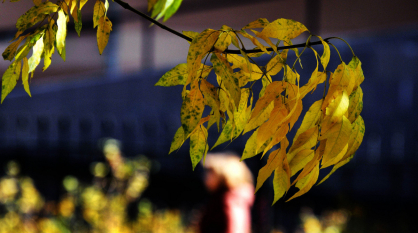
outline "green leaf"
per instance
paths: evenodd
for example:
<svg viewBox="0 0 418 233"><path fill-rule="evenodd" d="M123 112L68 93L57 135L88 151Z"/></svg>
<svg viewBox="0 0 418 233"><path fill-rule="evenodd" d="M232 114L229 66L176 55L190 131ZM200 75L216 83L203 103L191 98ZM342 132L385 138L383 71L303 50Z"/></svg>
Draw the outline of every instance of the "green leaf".
<svg viewBox="0 0 418 233"><path fill-rule="evenodd" d="M206 129L203 125L201 125L191 134L190 139L190 155L192 163L193 169L194 170L195 168L202 158L202 157L206 157L206 155L208 151L209 145L208 147L207 141L208 133Z"/></svg>
<svg viewBox="0 0 418 233"><path fill-rule="evenodd" d="M8 68L5 72L2 77L2 84L1 99L1 104L9 93L13 90L16 85L18 78L19 80L21 69L21 62L19 61L14 61Z"/></svg>
<svg viewBox="0 0 418 233"><path fill-rule="evenodd" d="M16 34L15 38L22 32L38 23L40 21L44 19L45 15L47 15L58 10L58 5L55 4L49 1L45 2L31 8L17 20L16 27L18 29L18 33Z"/></svg>
<svg viewBox="0 0 418 233"><path fill-rule="evenodd" d="M182 0L174 0L174 1L167 9L165 13L163 21L165 22L167 20L175 14L173 13L176 13L182 2Z"/></svg>
<svg viewBox="0 0 418 233"><path fill-rule="evenodd" d="M12 60L16 53L16 51L19 45L27 36L28 35L26 35L18 38L18 40L9 45L2 54L2 55L5 61L6 60L12 61Z"/></svg>
<svg viewBox="0 0 418 233"><path fill-rule="evenodd" d="M77 12L77 16L78 20L75 23L75 29L79 37L80 37L80 33L82 28L82 18L81 11L79 8Z"/></svg>

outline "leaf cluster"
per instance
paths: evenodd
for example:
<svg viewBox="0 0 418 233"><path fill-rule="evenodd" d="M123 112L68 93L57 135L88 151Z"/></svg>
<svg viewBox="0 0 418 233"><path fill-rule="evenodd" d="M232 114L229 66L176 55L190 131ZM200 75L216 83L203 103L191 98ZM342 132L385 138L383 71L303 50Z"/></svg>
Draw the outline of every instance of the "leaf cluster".
<svg viewBox="0 0 418 233"><path fill-rule="evenodd" d="M259 170L256 187L256 192L273 172L274 202L284 196L293 184L299 189L288 201L305 193L317 182L320 169L333 166L332 170L320 183L327 179L335 170L350 161L361 143L364 135L364 122L360 115L363 95L360 85L364 79L360 61L355 55L348 65L342 61L333 73L326 70L330 57L330 43L316 35L323 47L323 52L320 56L313 47L308 46L313 35L310 35L302 52L297 49L292 49L296 54L297 60L290 67L287 60L289 49L281 49L277 46L282 43L286 46L292 45L292 40L308 30L303 24L289 19L278 19L272 22L262 17L237 31L225 25L219 30L207 29L200 33L192 32L183 33L192 38L187 57L187 63L179 64L162 76L156 85L161 86L183 85L181 113L181 125L175 134L170 149L170 153L178 149L190 137L190 153L193 169L206 155L209 149L208 140L208 129L216 124L221 133L212 148L235 139L251 130L252 134L246 143L242 156L242 160L256 156L257 154L268 155L267 163ZM307 47L314 52L317 64L306 84L301 87L299 75L294 67ZM325 83L324 96L310 106L292 142L287 137L287 133L291 130L302 113L303 105L302 99L309 93L314 91L320 83ZM257 54L247 53L241 38L249 39L261 52ZM269 56L270 60L263 66L256 63L253 57L262 55ZM253 85L257 82L261 82L262 88L258 94L258 99L254 97ZM216 83L209 83L208 74L213 71L216 76ZM228 53L230 45L236 47L241 54ZM203 116L205 107L211 109L210 115ZM209 59L212 65L206 65ZM261 31L253 30L261 27Z"/></svg>

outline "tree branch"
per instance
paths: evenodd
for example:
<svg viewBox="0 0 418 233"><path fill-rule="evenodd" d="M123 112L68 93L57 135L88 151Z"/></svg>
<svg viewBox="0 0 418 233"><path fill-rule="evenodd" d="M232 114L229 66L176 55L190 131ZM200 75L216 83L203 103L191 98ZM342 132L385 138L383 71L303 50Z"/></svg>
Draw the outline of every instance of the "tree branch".
<svg viewBox="0 0 418 233"><path fill-rule="evenodd" d="M170 28L154 19L143 13L130 6L129 4L121 0L114 0L114 3L115 2L124 8L142 17L163 29L168 31L173 34L182 38L190 42L193 40L193 39L171 28ZM315 42L309 42L308 44L304 43L287 46L285 46L277 47L277 50L289 49L294 48L299 48L309 46L317 45L322 43L321 41L317 41ZM248 53L258 53L263 51L260 49L254 49L250 50L242 49L243 52ZM238 50L230 50L228 49L224 51L224 53L235 54L240 54L242 53ZM335 39L335 37L330 37L323 40L327 42L327 44L329 39ZM273 51L273 49L271 48L267 48L268 51Z"/></svg>

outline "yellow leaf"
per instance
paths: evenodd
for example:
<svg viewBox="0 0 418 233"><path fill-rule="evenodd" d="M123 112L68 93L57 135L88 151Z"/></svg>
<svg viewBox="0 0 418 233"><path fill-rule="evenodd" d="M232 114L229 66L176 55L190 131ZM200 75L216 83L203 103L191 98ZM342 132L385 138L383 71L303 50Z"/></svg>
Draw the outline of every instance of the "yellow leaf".
<svg viewBox="0 0 418 233"><path fill-rule="evenodd" d="M363 71L361 67L361 61L357 58L359 57L353 57L348 66L350 73L351 79L354 80L353 89L353 90L357 88L364 80L364 76Z"/></svg>
<svg viewBox="0 0 418 233"><path fill-rule="evenodd" d="M247 88L243 88L245 89L240 89L242 90L240 103L238 109L233 113L234 115L234 122L230 119L229 119L224 128L221 134L218 139L214 145L211 149L223 143L235 138L239 136L243 130L246 122L247 122L249 115L247 111L247 106L249 94L249 89Z"/></svg>
<svg viewBox="0 0 418 233"><path fill-rule="evenodd" d="M25 56L22 61L23 61L22 74L22 82L25 90L30 97L31 97L31 92L30 92L28 80L29 80L29 67L28 60Z"/></svg>
<svg viewBox="0 0 418 233"><path fill-rule="evenodd" d="M287 41L295 38L305 31L307 31L307 28L302 24L293 20L280 18L270 23L262 30L260 34L263 36L278 39L282 41Z"/></svg>
<svg viewBox="0 0 418 233"><path fill-rule="evenodd" d="M230 96L230 97L234 102L235 106L238 106L240 101L241 97L240 98L241 93L238 80L235 76L232 69L229 64L220 54L216 53L214 53L216 54L211 56L211 61L213 65L215 72L222 80L222 85L223 85Z"/></svg>
<svg viewBox="0 0 418 233"><path fill-rule="evenodd" d="M262 34L259 32L252 29L250 29L256 36L262 39L269 45L270 45L274 52L278 54L279 53L276 46L268 37L263 34Z"/></svg>
<svg viewBox="0 0 418 233"><path fill-rule="evenodd" d="M293 181L291 185L293 185L299 181L300 180L304 178L313 170L315 166L319 165L319 162L322 158L324 153L326 142L326 140L322 140L324 141L320 141L320 143L318 147L317 147L315 151L314 158L307 163L303 168L303 170L299 174L295 180Z"/></svg>
<svg viewBox="0 0 418 233"><path fill-rule="evenodd" d="M218 131L219 131L220 111L220 101L217 92L217 88L215 87L210 83L204 79L201 82L200 87L206 103L208 106L212 108L213 120L216 122L218 127ZM208 129L210 128L211 124L208 124Z"/></svg>
<svg viewBox="0 0 418 233"><path fill-rule="evenodd" d="M351 131L352 129L350 121L343 115L342 122L337 123L333 126L324 134L320 136L320 140L327 139L322 161L322 169L328 166L333 165L340 160L345 153L341 155L341 151L343 151L347 146L348 141L350 137ZM341 157L336 160L339 156Z"/></svg>
<svg viewBox="0 0 418 233"><path fill-rule="evenodd" d="M270 153L268 159L267 164L260 169L258 174L255 192L257 192L259 189L263 184L271 175L274 170L279 166L285 158L286 154L286 149L289 143L288 142L287 138L284 138L281 143L280 148Z"/></svg>
<svg viewBox="0 0 418 233"><path fill-rule="evenodd" d="M185 84L193 83L196 77L196 71L200 66L202 58L211 50L218 37L221 32L211 29L206 29L194 38L189 48L187 58L188 76L189 74L188 80Z"/></svg>
<svg viewBox="0 0 418 233"><path fill-rule="evenodd" d="M45 1L47 2L42 3L37 6L34 6L31 8L17 20L16 27L18 30L18 32L13 40L22 32L38 23L40 21L44 19L45 15L55 12L58 10L58 5L55 4L49 1Z"/></svg>
<svg viewBox="0 0 418 233"><path fill-rule="evenodd" d="M314 147L317 143L318 139L318 127L314 127L310 129L309 129L302 133L298 135L297 139L294 141L288 152L288 160L291 162L296 154L303 150L310 149Z"/></svg>
<svg viewBox="0 0 418 233"><path fill-rule="evenodd" d="M193 87L185 98L184 98L181 109L181 121L184 132L185 139L187 138L190 133L194 130L199 122L200 119L204 109L204 100L201 92L197 86L196 84L194 89Z"/></svg>
<svg viewBox="0 0 418 233"><path fill-rule="evenodd" d="M243 30L239 31L238 33L251 40L253 44L257 46L259 48L264 52L268 54L269 53L264 45L260 43L257 39Z"/></svg>
<svg viewBox="0 0 418 233"><path fill-rule="evenodd" d="M44 42L44 51L43 55L44 59L44 64L43 71L44 71L50 66L51 62L51 58L54 52L54 45L56 37L56 32L54 29L54 25L55 21L52 19L50 19L47 30L45 31Z"/></svg>
<svg viewBox="0 0 418 233"><path fill-rule="evenodd" d="M322 113L321 108L322 104L322 100L317 100L319 101L314 102L306 113L302 121L301 125L297 131L293 141L293 145L294 144L300 134L307 131L307 130L317 126Z"/></svg>
<svg viewBox="0 0 418 233"><path fill-rule="evenodd" d="M5 72L2 77L2 85L1 98L1 102L2 104L4 100L7 95L13 90L16 85L18 78L19 80L21 69L21 62L19 61L14 61L8 68Z"/></svg>
<svg viewBox="0 0 418 233"><path fill-rule="evenodd" d="M274 108L271 113L268 121L265 122L260 126L259 131L257 138L257 152L259 151L258 150L267 140L271 138L280 127L283 123L282 119L284 119L289 113L285 106L281 103L281 100L275 100L274 103ZM265 153L268 148L269 147L266 147L264 153Z"/></svg>
<svg viewBox="0 0 418 233"><path fill-rule="evenodd" d="M349 104L347 112L347 118L351 121L349 122L354 122L360 114L363 108L363 92L360 86L355 90L353 91L349 97Z"/></svg>
<svg viewBox="0 0 418 233"><path fill-rule="evenodd" d="M234 34L233 32L229 31L221 31L219 36L215 44L214 45L215 50L217 50L217 52L222 52L227 49L229 45L230 45L232 41L232 37L231 37L230 33Z"/></svg>
<svg viewBox="0 0 418 233"><path fill-rule="evenodd" d="M331 75L329 80L330 86L328 90L327 95L325 98L324 103L326 105L330 102L330 98L334 98L332 96L335 91L340 90L345 90L347 93L347 95L350 95L354 87L353 82L351 82L351 79L349 70L346 64L343 61L336 69ZM325 111L325 106L323 106L323 110Z"/></svg>
<svg viewBox="0 0 418 233"><path fill-rule="evenodd" d="M290 160L289 155L288 153L287 159L291 161L290 162L289 164L291 171L291 176L295 175L298 171L305 167L305 165L311 161L314 157L314 150L310 149L304 149L300 151Z"/></svg>
<svg viewBox="0 0 418 233"><path fill-rule="evenodd" d="M364 135L365 131L365 126L364 121L360 115L351 125L352 126L352 130L348 142L348 149L346 153L342 159L340 160L344 160L352 155L356 152L363 140Z"/></svg>
<svg viewBox="0 0 418 233"><path fill-rule="evenodd" d="M279 143L287 134L289 132L289 128L288 124L282 124L279 129L274 132L271 136L260 148L259 150L257 147L258 151L264 150L263 151L262 157L275 145ZM261 126L260 129L261 131ZM267 143L267 147L266 145Z"/></svg>
<svg viewBox="0 0 418 233"><path fill-rule="evenodd" d="M314 72L309 80L307 84L306 84L300 88L301 98L304 98L310 91L314 92L317 86L317 85L322 83L326 81L327 76L325 72Z"/></svg>
<svg viewBox="0 0 418 233"><path fill-rule="evenodd" d="M198 32L190 31L182 31L182 33L192 39L193 39L198 35L200 34ZM191 42L188 41L190 45Z"/></svg>
<svg viewBox="0 0 418 233"><path fill-rule="evenodd" d="M317 164L311 172L307 176L300 180L296 183L296 187L299 188L299 191L286 201L287 202L306 193L311 189L318 179L319 173L319 164Z"/></svg>
<svg viewBox="0 0 418 233"><path fill-rule="evenodd" d="M258 132L258 128L257 130L255 130L251 137L247 140L242 157L241 156L241 161L245 159L253 157L258 154L256 151L256 141ZM265 146L271 141L267 141L259 150L261 151L264 150Z"/></svg>
<svg viewBox="0 0 418 233"><path fill-rule="evenodd" d="M94 6L93 17L93 27L94 29L97 25L98 27L99 21L100 19L105 16L106 10L104 4L101 0L96 0L96 2Z"/></svg>
<svg viewBox="0 0 418 233"><path fill-rule="evenodd" d="M202 158L202 157L206 157L207 151L208 153L208 147L209 149L207 142L208 133L206 129L202 124L198 129L191 134L190 139L190 155L192 163L193 169L194 170L195 168Z"/></svg>
<svg viewBox="0 0 418 233"><path fill-rule="evenodd" d="M18 38L18 40L17 40L8 46L2 54L2 55L5 61L6 60L12 61L12 60L16 53L16 51L19 45L28 35L26 35Z"/></svg>
<svg viewBox="0 0 418 233"><path fill-rule="evenodd" d="M80 0L80 4L79 9L81 10L85 4L86 4L88 0Z"/></svg>
<svg viewBox="0 0 418 233"><path fill-rule="evenodd" d="M183 143L184 143L185 139L185 137L183 127L179 127L179 128L176 132L172 140L170 149L169 154L170 154L174 151L180 148Z"/></svg>
<svg viewBox="0 0 418 233"><path fill-rule="evenodd" d="M343 116L345 115L348 109L349 105L349 98L345 90L337 90L332 94L332 98L328 99L330 101L325 109L325 116L321 123L322 133L323 134L327 132L330 127L334 124L341 121ZM324 102L324 104L328 104L326 103Z"/></svg>
<svg viewBox="0 0 418 233"><path fill-rule="evenodd" d="M250 120L256 118L261 114L263 110L269 106L269 104L273 102L284 90L286 86L286 84L281 81L274 81L267 86L264 95L260 98L258 99L251 115Z"/></svg>
<svg viewBox="0 0 418 233"><path fill-rule="evenodd" d="M31 57L30 57L28 61L29 65L29 73L33 72L40 62L41 56L43 52L44 47L43 36L41 36L33 47L33 53Z"/></svg>
<svg viewBox="0 0 418 233"><path fill-rule="evenodd" d="M108 17L105 16L99 19L99 20L97 32L97 41L98 45L99 53L102 54L104 49L106 46L108 42L109 37L112 30L112 24Z"/></svg>
<svg viewBox="0 0 418 233"><path fill-rule="evenodd" d="M354 156L354 154L349 157L345 159L344 159L333 166L333 167L330 173L321 180L318 184L319 185L329 178L336 170L346 164L350 161L351 161Z"/></svg>
<svg viewBox="0 0 418 233"><path fill-rule="evenodd" d="M300 115L303 109L303 103L301 99L299 99L296 106L295 105L295 110L294 112L289 119L289 122L290 126L289 131L292 130L293 127L299 118Z"/></svg>
<svg viewBox="0 0 418 233"><path fill-rule="evenodd" d="M42 2L42 0L33 0L33 1L35 5L35 6L39 6Z"/></svg>
<svg viewBox="0 0 418 233"><path fill-rule="evenodd" d="M278 166L275 170L273 181L274 197L273 205L289 190L290 186L290 168L287 160L285 155L284 160L280 160L280 162Z"/></svg>
<svg viewBox="0 0 418 233"><path fill-rule="evenodd" d="M280 71L285 64L287 57L288 50L284 50L278 54L271 59L267 64L267 68L266 69L268 74L272 76L273 76L280 72Z"/></svg>
<svg viewBox="0 0 418 233"><path fill-rule="evenodd" d="M325 71L330 59L330 48L327 42L323 40L320 36L317 36L320 40L323 45L324 49L323 53L320 59L321 61L322 67L323 65L324 71Z"/></svg>
<svg viewBox="0 0 418 233"><path fill-rule="evenodd" d="M56 34L56 45L58 53L60 53L61 54L65 48L65 40L67 33L67 17L64 13L62 9L61 8L58 12L58 18L57 20L58 30Z"/></svg>
<svg viewBox="0 0 418 233"><path fill-rule="evenodd" d="M250 23L241 29L259 28L263 28L270 23L269 22L266 18L260 18Z"/></svg>

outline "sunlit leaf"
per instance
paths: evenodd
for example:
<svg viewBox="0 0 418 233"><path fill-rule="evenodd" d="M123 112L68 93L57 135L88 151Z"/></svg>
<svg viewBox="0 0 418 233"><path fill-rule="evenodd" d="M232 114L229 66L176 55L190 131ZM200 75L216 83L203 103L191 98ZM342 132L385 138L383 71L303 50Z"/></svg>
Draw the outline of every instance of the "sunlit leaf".
<svg viewBox="0 0 418 233"><path fill-rule="evenodd" d="M13 90L16 85L18 78L19 80L21 69L21 62L19 61L14 61L8 68L5 72L2 77L2 85L1 98L1 102L2 104L4 100L7 95Z"/></svg>
<svg viewBox="0 0 418 233"><path fill-rule="evenodd" d="M227 49L229 45L230 45L232 41L232 37L231 37L230 33L234 33L233 32L227 31L221 31L221 32L215 44L214 43L214 47L217 51L218 52L222 52Z"/></svg>
<svg viewBox="0 0 418 233"><path fill-rule="evenodd" d="M306 166L306 164L312 160L314 156L314 150L310 149L302 149L304 150L300 150L290 161L289 164L291 171L291 176L295 175L297 172ZM287 159L289 160L289 153Z"/></svg>
<svg viewBox="0 0 418 233"><path fill-rule="evenodd" d="M313 148L317 143L318 139L318 127L313 127L298 135L298 137L294 141L288 152L288 159L291 163L293 159L300 151Z"/></svg>
<svg viewBox="0 0 418 233"><path fill-rule="evenodd" d="M280 71L283 67L285 64L287 57L288 50L284 50L278 54L271 59L267 64L267 69L266 67L267 73L272 76L273 76L280 72Z"/></svg>
<svg viewBox="0 0 418 233"><path fill-rule="evenodd" d="M97 42L100 55L101 53L102 55L103 51L107 44L109 39L110 33L112 30L112 24L108 17L106 16L103 17L99 19L99 20L97 32Z"/></svg>
<svg viewBox="0 0 418 233"><path fill-rule="evenodd" d="M65 40L67 33L67 19L68 15L67 17L61 8L58 12L58 18L57 20L58 30L56 34L56 44L57 50L59 54L62 54L65 49ZM63 57L63 60L65 60L65 57Z"/></svg>
<svg viewBox="0 0 418 233"><path fill-rule="evenodd" d="M23 64L22 69L22 83L27 94L31 97L31 93L29 87L29 81L28 83L29 77L29 67L28 60L25 56L22 60Z"/></svg>
<svg viewBox="0 0 418 233"><path fill-rule="evenodd" d="M174 0L174 1L167 9L165 13L163 21L165 21L169 19L170 17L176 13L182 2L182 0Z"/></svg>
<svg viewBox="0 0 418 233"><path fill-rule="evenodd" d="M241 156L241 161L255 156L260 153L257 153L256 150L256 143L258 131L258 129L254 131L251 137L247 140L242 157ZM264 150L265 146L271 141L267 141L259 150L260 150L260 152Z"/></svg>
<svg viewBox="0 0 418 233"><path fill-rule="evenodd" d="M179 127L179 128L176 132L172 140L170 149L169 154L170 154L174 151L180 148L183 143L184 143L185 139L185 137L183 127Z"/></svg>
<svg viewBox="0 0 418 233"><path fill-rule="evenodd" d="M33 53L31 57L30 57L28 61L29 65L29 73L33 72L40 62L42 53L43 53L44 47L44 45L43 36L41 36L33 47Z"/></svg>
<svg viewBox="0 0 418 233"><path fill-rule="evenodd" d="M329 62L330 58L330 48L327 42L323 40L320 36L317 36L320 40L323 45L324 49L320 59L321 61L322 67L323 65L324 70L326 70L326 68Z"/></svg>
<svg viewBox="0 0 418 233"><path fill-rule="evenodd" d="M363 71L361 67L361 61L357 58L359 57L354 56L348 65L348 66L350 73L351 79L354 80L354 85L353 90L357 88L364 80L364 76Z"/></svg>
<svg viewBox="0 0 418 233"><path fill-rule="evenodd" d="M56 35L56 31L54 29L54 25L55 21L52 19L50 19L47 30L45 31L44 42L44 51L43 55L44 59L44 66L42 70L44 71L50 66L51 62L51 58L55 50L54 44L55 44Z"/></svg>
<svg viewBox="0 0 418 233"><path fill-rule="evenodd" d="M321 108L322 104L322 100L318 100L311 105L309 109L306 113L302 121L301 125L297 131L293 141L293 145L294 144L300 134L307 131L309 129L313 128L317 126L322 113Z"/></svg>
<svg viewBox="0 0 418 233"><path fill-rule="evenodd" d="M353 122L357 119L361 112L363 108L363 92L360 86L355 90L353 91L349 97L349 104L347 112L347 118L351 121L349 122Z"/></svg>

